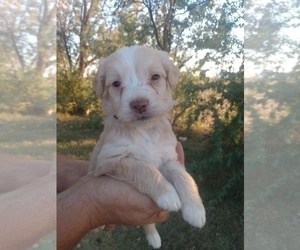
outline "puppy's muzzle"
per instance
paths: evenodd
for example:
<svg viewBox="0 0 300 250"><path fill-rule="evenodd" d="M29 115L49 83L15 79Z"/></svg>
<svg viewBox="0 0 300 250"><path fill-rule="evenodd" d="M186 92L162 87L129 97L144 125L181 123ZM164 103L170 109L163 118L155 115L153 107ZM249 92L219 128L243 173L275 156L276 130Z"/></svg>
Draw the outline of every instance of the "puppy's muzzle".
<svg viewBox="0 0 300 250"><path fill-rule="evenodd" d="M149 103L150 102L146 99L138 99L130 102L130 107L133 112L139 114L145 113L147 110Z"/></svg>

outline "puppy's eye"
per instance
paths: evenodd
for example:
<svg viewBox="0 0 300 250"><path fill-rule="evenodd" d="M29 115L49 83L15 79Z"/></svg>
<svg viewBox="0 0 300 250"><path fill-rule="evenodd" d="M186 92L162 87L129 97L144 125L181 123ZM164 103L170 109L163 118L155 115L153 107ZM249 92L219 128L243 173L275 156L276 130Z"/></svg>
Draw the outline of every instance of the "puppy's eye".
<svg viewBox="0 0 300 250"><path fill-rule="evenodd" d="M153 74L155 75L152 75L151 80L155 81L153 80L157 80L161 77L157 74Z"/></svg>
<svg viewBox="0 0 300 250"><path fill-rule="evenodd" d="M122 82L116 81L115 82L114 81L112 85L117 88L120 87L121 83Z"/></svg>

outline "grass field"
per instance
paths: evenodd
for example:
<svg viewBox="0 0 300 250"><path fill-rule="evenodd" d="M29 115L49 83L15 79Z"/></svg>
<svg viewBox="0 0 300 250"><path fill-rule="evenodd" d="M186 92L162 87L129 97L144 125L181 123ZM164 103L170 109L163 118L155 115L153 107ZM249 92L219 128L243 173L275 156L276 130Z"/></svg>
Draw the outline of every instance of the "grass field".
<svg viewBox="0 0 300 250"><path fill-rule="evenodd" d="M53 160L55 159L56 143L55 139L56 135L56 129L55 116L52 117L48 116L26 116L14 113L0 113L0 148L2 153L5 153L18 156L21 156L32 159Z"/></svg>
<svg viewBox="0 0 300 250"><path fill-rule="evenodd" d="M170 214L166 221L156 226L162 238L162 250L188 250L197 249L227 250L244 249L243 234L244 225L243 216L243 209L244 201L242 195L231 195L231 189L240 189L239 193L243 194L243 184L240 182L226 190L225 195L221 196L219 195L232 175L233 168L215 167L203 167L201 164L209 154L211 149L205 139L205 135L198 135L187 133L188 137L186 141L182 143L184 148L186 161L186 169L193 177L197 183L206 209L207 217L206 225L201 230L194 228L186 223L182 218L179 212ZM57 151L75 158L88 160L92 150L103 128L99 119L91 117L58 116L57 135ZM94 249L111 250L152 249L148 244L142 228L119 225L112 233L102 232L91 232L84 237L75 249L84 249L89 250ZM185 136L184 131L180 133Z"/></svg>

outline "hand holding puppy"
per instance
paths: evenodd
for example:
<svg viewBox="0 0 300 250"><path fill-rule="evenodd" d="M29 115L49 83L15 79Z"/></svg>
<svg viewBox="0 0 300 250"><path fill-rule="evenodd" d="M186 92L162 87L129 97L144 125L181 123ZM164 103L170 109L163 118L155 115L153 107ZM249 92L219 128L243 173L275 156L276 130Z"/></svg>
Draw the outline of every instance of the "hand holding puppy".
<svg viewBox="0 0 300 250"><path fill-rule="evenodd" d="M168 215L168 211L163 211L146 195L141 193L126 183L107 176L95 177L87 175L88 161L82 161L71 159L65 156L58 156L58 183L59 193L57 207L58 207L57 234L58 249L70 249L75 246L86 233L92 229L105 225L105 230L111 231L117 224L142 225L164 221ZM184 164L184 154L182 145L178 142L176 149L180 163Z"/></svg>

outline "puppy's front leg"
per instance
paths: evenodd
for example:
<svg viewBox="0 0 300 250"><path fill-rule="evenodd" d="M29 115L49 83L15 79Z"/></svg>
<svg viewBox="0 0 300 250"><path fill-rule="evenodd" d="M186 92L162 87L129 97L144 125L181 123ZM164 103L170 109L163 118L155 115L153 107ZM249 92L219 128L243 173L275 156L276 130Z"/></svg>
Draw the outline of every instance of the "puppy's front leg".
<svg viewBox="0 0 300 250"><path fill-rule="evenodd" d="M106 158L106 159L101 158L97 160L97 166L92 174L96 176L104 175L109 175L117 179L126 181L136 187L139 191L148 195L153 199L160 208L170 211L176 211L180 209L181 203L177 193L175 189L162 175L158 169L150 164L141 161L135 158L132 158L127 155L123 156L118 155L118 156Z"/></svg>
<svg viewBox="0 0 300 250"><path fill-rule="evenodd" d="M181 207L183 217L187 222L196 227L201 228L205 223L206 218L205 217L205 210L201 199L198 190L197 186L195 182L192 177L188 174L181 164L177 161L169 161L160 169L164 177L173 184L181 200L182 208Z"/></svg>

